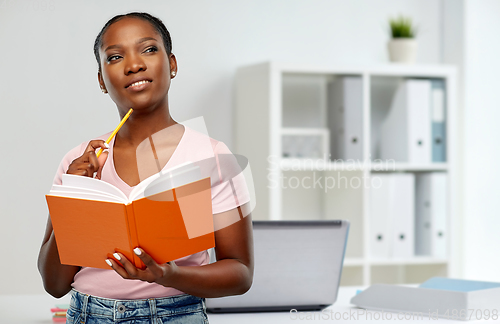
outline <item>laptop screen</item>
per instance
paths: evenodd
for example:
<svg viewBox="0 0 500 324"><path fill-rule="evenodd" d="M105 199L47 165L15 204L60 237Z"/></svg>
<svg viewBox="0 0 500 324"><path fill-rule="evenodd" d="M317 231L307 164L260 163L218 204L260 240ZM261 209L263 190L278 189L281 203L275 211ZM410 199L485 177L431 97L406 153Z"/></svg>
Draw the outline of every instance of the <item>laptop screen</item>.
<svg viewBox="0 0 500 324"><path fill-rule="evenodd" d="M336 301L345 251L349 225L348 221L332 220L319 220L317 221L253 221L254 251L254 275L252 287L243 295L218 298L207 298L207 309L213 312L287 310L294 308L298 310L315 309L320 309L332 304Z"/></svg>

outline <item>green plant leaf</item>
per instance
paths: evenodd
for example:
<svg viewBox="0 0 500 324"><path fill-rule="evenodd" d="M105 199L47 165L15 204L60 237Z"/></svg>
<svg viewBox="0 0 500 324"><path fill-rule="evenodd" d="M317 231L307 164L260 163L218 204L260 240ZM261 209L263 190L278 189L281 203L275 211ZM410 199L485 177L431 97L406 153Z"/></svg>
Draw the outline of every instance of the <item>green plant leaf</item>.
<svg viewBox="0 0 500 324"><path fill-rule="evenodd" d="M412 23L411 18L402 16L395 18L390 18L389 21L390 30L392 38L414 38L416 35L416 27Z"/></svg>

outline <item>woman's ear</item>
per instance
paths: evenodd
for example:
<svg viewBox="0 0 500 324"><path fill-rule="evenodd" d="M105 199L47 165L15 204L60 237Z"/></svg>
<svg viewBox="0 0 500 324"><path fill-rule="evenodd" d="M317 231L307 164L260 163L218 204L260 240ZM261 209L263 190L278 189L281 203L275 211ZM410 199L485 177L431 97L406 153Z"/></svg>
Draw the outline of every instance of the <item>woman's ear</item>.
<svg viewBox="0 0 500 324"><path fill-rule="evenodd" d="M107 89L106 88L100 71L98 71L98 81L100 85L101 90L104 94L108 93Z"/></svg>
<svg viewBox="0 0 500 324"><path fill-rule="evenodd" d="M170 54L169 58L170 66L170 72L171 78L174 78L176 76L178 67L177 64L176 58L174 54Z"/></svg>

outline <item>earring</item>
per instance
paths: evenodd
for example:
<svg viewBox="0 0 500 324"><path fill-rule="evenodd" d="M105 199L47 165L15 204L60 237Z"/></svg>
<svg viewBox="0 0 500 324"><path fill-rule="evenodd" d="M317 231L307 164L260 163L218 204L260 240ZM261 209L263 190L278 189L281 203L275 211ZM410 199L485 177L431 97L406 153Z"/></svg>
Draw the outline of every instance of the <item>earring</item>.
<svg viewBox="0 0 500 324"><path fill-rule="evenodd" d="M171 74L172 77L175 77L176 73L175 71L172 71Z"/></svg>
<svg viewBox="0 0 500 324"><path fill-rule="evenodd" d="M107 90L105 88L101 87L101 91L105 94L107 93Z"/></svg>

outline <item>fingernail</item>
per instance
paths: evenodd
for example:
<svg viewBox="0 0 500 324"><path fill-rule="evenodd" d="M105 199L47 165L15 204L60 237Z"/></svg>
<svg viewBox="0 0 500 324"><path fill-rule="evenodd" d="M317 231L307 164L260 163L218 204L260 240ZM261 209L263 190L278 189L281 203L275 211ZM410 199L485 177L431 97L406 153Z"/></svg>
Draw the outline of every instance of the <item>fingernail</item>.
<svg viewBox="0 0 500 324"><path fill-rule="evenodd" d="M134 251L135 254L137 255L141 255L142 253L140 249L139 248L135 248Z"/></svg>
<svg viewBox="0 0 500 324"><path fill-rule="evenodd" d="M108 265L111 266L112 266L112 264L110 260L107 259L105 260Z"/></svg>
<svg viewBox="0 0 500 324"><path fill-rule="evenodd" d="M113 255L116 259L120 261L121 259L120 255L118 253L114 253Z"/></svg>
<svg viewBox="0 0 500 324"><path fill-rule="evenodd" d="M109 144L105 142L104 141L104 146L109 149Z"/></svg>
<svg viewBox="0 0 500 324"><path fill-rule="evenodd" d="M104 149L102 153L109 153L109 149Z"/></svg>

